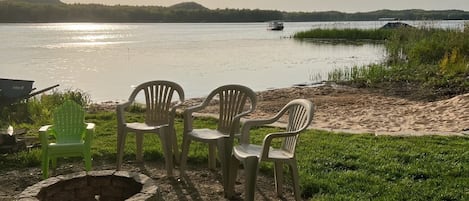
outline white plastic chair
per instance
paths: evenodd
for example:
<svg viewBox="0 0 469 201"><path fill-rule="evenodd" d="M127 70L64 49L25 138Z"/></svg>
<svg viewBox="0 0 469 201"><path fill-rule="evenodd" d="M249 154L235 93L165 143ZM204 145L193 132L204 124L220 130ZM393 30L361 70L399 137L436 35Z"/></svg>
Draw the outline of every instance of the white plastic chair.
<svg viewBox="0 0 469 201"><path fill-rule="evenodd" d="M117 149L118 154L117 159L117 170L120 170L122 164L126 137L127 133L130 132L136 133L136 141L137 151L136 158L139 162L143 161L143 133L157 133L161 141L165 159L165 164L168 176L172 176L173 166L173 151L176 160L179 160L179 153L177 144L176 133L174 127L174 120L177 107L181 105L184 100L184 93L182 87L173 82L167 81L149 81L136 87L130 96L127 102L117 105L118 136ZM135 102L135 98L140 92L144 92L145 102L145 122L137 122L127 123L125 117L125 109ZM174 104L173 100L176 92L179 98Z"/></svg>
<svg viewBox="0 0 469 201"><path fill-rule="evenodd" d="M239 135L241 117L245 116L254 111L257 103L256 93L247 87L239 85L224 85L212 91L201 104L187 108L184 112L184 126L182 150L180 168L180 173L184 175L189 148L192 140L208 143L209 149L208 163L210 169L215 169L216 164L215 153L215 147L218 151L218 158L220 161L223 178L223 186L226 186L228 179L229 163L233 146L233 142L235 135ZM210 129L204 128L198 129L194 129L192 124L193 118L193 113L201 110L207 107L212 100L212 99L218 98L219 111L218 118L218 124L216 129Z"/></svg>
<svg viewBox="0 0 469 201"><path fill-rule="evenodd" d="M300 132L306 129L310 124L313 118L314 109L311 101L304 99L297 99L290 102L280 110L280 112L270 119L248 120L243 125L241 132L240 144L233 148L233 154L231 158L230 174L229 183L227 189L229 190L228 194L233 195L235 181L240 161L243 163L246 181L245 188L245 200L254 200L257 173L259 169L259 163L262 161L269 161L274 162L275 184L277 195L281 196L283 192L283 163L288 164L292 175L293 187L296 200L301 200L300 196L297 163L295 156L295 149ZM277 122L283 115L288 115L288 122L285 131L267 134L264 138L262 145L251 144L249 138L249 130L255 126L260 126ZM273 139L281 141L281 145L277 148L271 147L271 143Z"/></svg>

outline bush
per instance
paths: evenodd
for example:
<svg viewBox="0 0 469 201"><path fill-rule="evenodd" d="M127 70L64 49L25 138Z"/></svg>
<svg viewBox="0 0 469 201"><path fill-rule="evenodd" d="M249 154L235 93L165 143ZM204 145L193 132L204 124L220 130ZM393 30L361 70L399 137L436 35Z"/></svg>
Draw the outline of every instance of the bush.
<svg viewBox="0 0 469 201"><path fill-rule="evenodd" d="M0 115L1 113L0 121L3 123L0 126L20 124L24 123L31 124L46 124L51 120L52 112L56 107L60 105L66 100L72 100L76 102L84 107L88 106L91 102L89 95L79 90L70 90L62 92L54 91L50 94L44 94L39 97L33 97L28 100L26 100L1 108Z"/></svg>

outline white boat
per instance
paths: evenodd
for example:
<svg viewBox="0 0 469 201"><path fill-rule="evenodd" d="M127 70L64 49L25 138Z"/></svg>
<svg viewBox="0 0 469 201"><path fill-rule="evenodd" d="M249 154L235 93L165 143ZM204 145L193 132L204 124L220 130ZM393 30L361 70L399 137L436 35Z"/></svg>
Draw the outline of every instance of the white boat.
<svg viewBox="0 0 469 201"><path fill-rule="evenodd" d="M283 30L284 28L283 22L281 21L271 21L270 20L268 29L271 30Z"/></svg>

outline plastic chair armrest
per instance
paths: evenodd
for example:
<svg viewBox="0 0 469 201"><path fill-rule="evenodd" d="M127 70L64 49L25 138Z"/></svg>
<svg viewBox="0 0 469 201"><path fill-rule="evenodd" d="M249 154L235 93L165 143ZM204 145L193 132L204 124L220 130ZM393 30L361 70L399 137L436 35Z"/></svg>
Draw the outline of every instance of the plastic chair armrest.
<svg viewBox="0 0 469 201"><path fill-rule="evenodd" d="M177 103L170 108L170 111L173 112L174 111L175 112L177 108L181 107L182 103L178 101Z"/></svg>
<svg viewBox="0 0 469 201"><path fill-rule="evenodd" d="M174 120L177 109L178 108L182 107L183 103L184 102L178 101L176 104L171 107L169 111L170 111L170 116L172 119L170 120Z"/></svg>
<svg viewBox="0 0 469 201"><path fill-rule="evenodd" d="M129 107L131 105L132 101L127 101L129 102L122 103L117 105L116 108L117 119L118 121L118 125L125 125L125 108Z"/></svg>
<svg viewBox="0 0 469 201"><path fill-rule="evenodd" d="M85 137L84 142L87 146L90 146L91 145L91 141L92 141L95 128L95 124L93 123L86 123L87 126L86 129Z"/></svg>
<svg viewBox="0 0 469 201"><path fill-rule="evenodd" d="M233 138L236 134L240 135L237 137L241 137L243 135L239 133L239 126L241 126L237 123L233 123L236 122L238 122L243 124L244 126L245 122L241 122L241 118L251 113L252 111L251 109L250 111L246 111L237 115L234 118L233 116L231 127L232 125L231 130L230 137Z"/></svg>
<svg viewBox="0 0 469 201"><path fill-rule="evenodd" d="M183 111L184 127L184 134L188 132L193 130L193 125L192 127L193 119L193 115L192 115L194 112L199 111L203 109L207 106L209 101L204 101L203 103L194 106L188 107Z"/></svg>
<svg viewBox="0 0 469 201"><path fill-rule="evenodd" d="M268 119L249 119L245 121L244 122L242 126L241 131L240 142L243 143L249 143L249 140L250 136L249 132L251 128L260 126L267 125L273 123L277 121L278 120L274 118L270 118Z"/></svg>
<svg viewBox="0 0 469 201"><path fill-rule="evenodd" d="M51 125L44 125L46 126L42 126L39 130L39 132L46 132L53 126Z"/></svg>
<svg viewBox="0 0 469 201"><path fill-rule="evenodd" d="M133 102L134 101L126 101L128 102L121 103L116 105L117 108L121 108L124 109L130 106Z"/></svg>
<svg viewBox="0 0 469 201"><path fill-rule="evenodd" d="M184 113L192 114L193 113L201 110L205 108L207 105L202 103L202 104L197 105L188 107L184 110Z"/></svg>
<svg viewBox="0 0 469 201"><path fill-rule="evenodd" d="M281 138L294 136L297 135L297 132L281 132L277 133L271 133L265 136L262 145L263 149L262 151L261 158L264 159L268 158L271 145L273 139L277 138Z"/></svg>
<svg viewBox="0 0 469 201"><path fill-rule="evenodd" d="M274 116L270 118L262 119L250 119L245 121L242 127L241 132L240 142L243 143L249 143L249 131L252 127L257 126L261 126L270 124L274 123L279 120L282 115L284 115L287 110L284 107L281 111Z"/></svg>
<svg viewBox="0 0 469 201"><path fill-rule="evenodd" d="M93 130L93 132L95 128L95 124L93 123L86 123L87 126L86 127L87 130Z"/></svg>
<svg viewBox="0 0 469 201"><path fill-rule="evenodd" d="M48 143L49 134L48 133L50 129L53 126L51 125L44 125L46 126L42 126L39 130L39 134L41 145L45 147Z"/></svg>
<svg viewBox="0 0 469 201"><path fill-rule="evenodd" d="M168 121L169 123L169 127L172 128L174 127L174 122L176 115L177 108L181 107L183 102L179 101L177 103L170 108L169 113L169 117Z"/></svg>

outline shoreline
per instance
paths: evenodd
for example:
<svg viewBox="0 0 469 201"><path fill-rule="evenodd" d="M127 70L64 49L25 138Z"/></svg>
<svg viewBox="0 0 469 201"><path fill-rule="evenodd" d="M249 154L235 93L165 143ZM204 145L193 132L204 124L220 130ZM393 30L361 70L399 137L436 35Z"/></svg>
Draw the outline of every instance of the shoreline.
<svg viewBox="0 0 469 201"><path fill-rule="evenodd" d="M258 100L256 111L246 118L264 118L273 116L287 103L291 100L301 98L312 100L315 106L315 112L313 121L310 127L314 129L336 132L372 134L377 136L381 135L402 136L425 136L432 135L455 136L469 136L469 93L438 101L430 102L408 100L403 98L387 96L370 90L332 84L326 84L319 86L296 86L266 90L257 92ZM217 112L217 108L209 106L201 112L202 116L212 115ZM185 106L199 104L204 98L189 98L184 104ZM115 108L116 102L110 101L99 107ZM282 126L281 120L276 126Z"/></svg>

